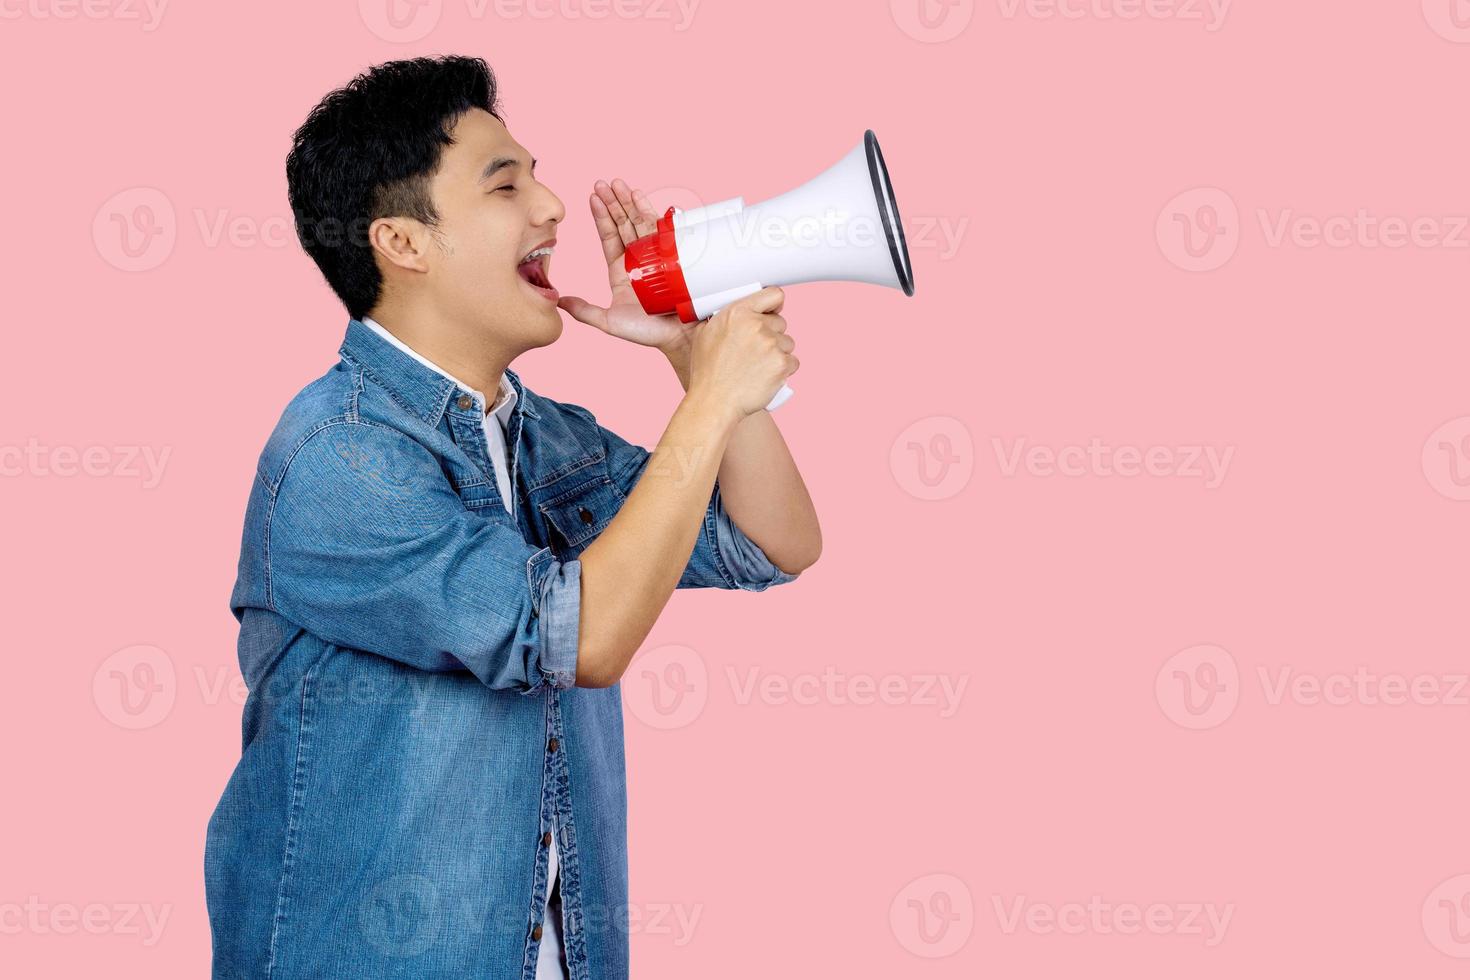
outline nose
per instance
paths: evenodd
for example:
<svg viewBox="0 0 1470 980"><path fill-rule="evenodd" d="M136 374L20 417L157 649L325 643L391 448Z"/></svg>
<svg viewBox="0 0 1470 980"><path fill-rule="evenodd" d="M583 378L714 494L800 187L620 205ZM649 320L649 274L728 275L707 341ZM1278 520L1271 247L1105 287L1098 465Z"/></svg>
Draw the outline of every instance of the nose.
<svg viewBox="0 0 1470 980"><path fill-rule="evenodd" d="M566 210L563 202L550 188L543 184L540 186L542 193L533 212L534 223L539 225L549 222L559 223L565 218Z"/></svg>

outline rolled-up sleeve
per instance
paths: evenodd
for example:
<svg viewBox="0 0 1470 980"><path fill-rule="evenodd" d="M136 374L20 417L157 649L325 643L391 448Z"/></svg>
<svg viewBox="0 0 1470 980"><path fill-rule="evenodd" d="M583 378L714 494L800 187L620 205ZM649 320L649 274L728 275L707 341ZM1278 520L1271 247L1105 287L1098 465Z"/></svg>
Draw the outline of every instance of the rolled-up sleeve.
<svg viewBox="0 0 1470 980"><path fill-rule="evenodd" d="M710 504L707 510L703 537L711 539L714 543L708 550L718 572L729 588L739 588L749 591L762 591L767 588L795 580L799 575L783 571L772 563L761 548L738 528L724 509L719 482L716 478ZM691 556L691 567L700 550L696 547L695 554Z"/></svg>
<svg viewBox="0 0 1470 980"><path fill-rule="evenodd" d="M758 545L735 524L724 508L719 481L716 479L698 538L677 588L720 588L760 592L772 586L794 581L800 573L787 573L775 565ZM649 450L630 443L615 433L599 425L609 461L610 474L624 495L629 494L642 476L652 456ZM684 465L681 460L671 460L668 465Z"/></svg>
<svg viewBox="0 0 1470 980"><path fill-rule="evenodd" d="M530 690L544 683L567 688L575 683L580 612L580 562L559 562L549 549L531 547L514 527L467 509L430 451L401 432L365 421L328 423L310 436L293 455L275 490L267 533L267 589L272 607L285 618L332 643L432 671L467 669L489 688Z"/></svg>
<svg viewBox="0 0 1470 980"><path fill-rule="evenodd" d="M550 557L549 548L537 553L550 568L540 579L542 583L539 606L541 623L541 671L553 686L563 689L574 686L576 677L580 615L580 560L560 562ZM531 577L534 582L537 574L533 572Z"/></svg>

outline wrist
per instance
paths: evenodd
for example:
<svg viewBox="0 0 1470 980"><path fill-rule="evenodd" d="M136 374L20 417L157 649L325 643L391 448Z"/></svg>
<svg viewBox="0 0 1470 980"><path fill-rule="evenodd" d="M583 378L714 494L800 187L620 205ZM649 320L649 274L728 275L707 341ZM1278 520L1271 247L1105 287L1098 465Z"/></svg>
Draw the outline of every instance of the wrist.
<svg viewBox="0 0 1470 980"><path fill-rule="evenodd" d="M693 388L688 390L681 403L681 407L703 422L725 433L732 432L742 419L738 410L726 400L713 397L703 389Z"/></svg>
<svg viewBox="0 0 1470 980"><path fill-rule="evenodd" d="M658 347L668 360L686 391L688 390L690 378L691 353L688 341L682 341L665 346Z"/></svg>
<svg viewBox="0 0 1470 980"><path fill-rule="evenodd" d="M682 337L678 339L658 346L659 350L672 362L687 362L690 355L691 347L687 338Z"/></svg>

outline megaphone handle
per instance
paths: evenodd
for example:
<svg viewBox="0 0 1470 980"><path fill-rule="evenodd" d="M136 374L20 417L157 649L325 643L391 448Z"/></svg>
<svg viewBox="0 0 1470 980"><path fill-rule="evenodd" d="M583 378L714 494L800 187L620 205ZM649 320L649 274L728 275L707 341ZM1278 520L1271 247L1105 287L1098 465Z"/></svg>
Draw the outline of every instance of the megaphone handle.
<svg viewBox="0 0 1470 980"><path fill-rule="evenodd" d="M712 296L703 297L694 304L696 310L705 309L704 318L708 318L730 303L759 291L763 288L760 282L755 282L732 288ZM788 400L795 392L784 383L764 408L769 412L773 412Z"/></svg>

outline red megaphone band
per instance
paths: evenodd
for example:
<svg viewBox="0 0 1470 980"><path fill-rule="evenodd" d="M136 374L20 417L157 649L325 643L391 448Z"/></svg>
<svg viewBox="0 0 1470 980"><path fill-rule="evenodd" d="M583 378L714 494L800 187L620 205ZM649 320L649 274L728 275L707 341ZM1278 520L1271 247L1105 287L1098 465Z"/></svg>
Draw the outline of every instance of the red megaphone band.
<svg viewBox="0 0 1470 980"><path fill-rule="evenodd" d="M697 320L680 263L673 219L675 209L671 206L657 222L657 231L637 240L626 247L624 264L632 286L645 312L651 315L677 314L682 322L689 323Z"/></svg>

